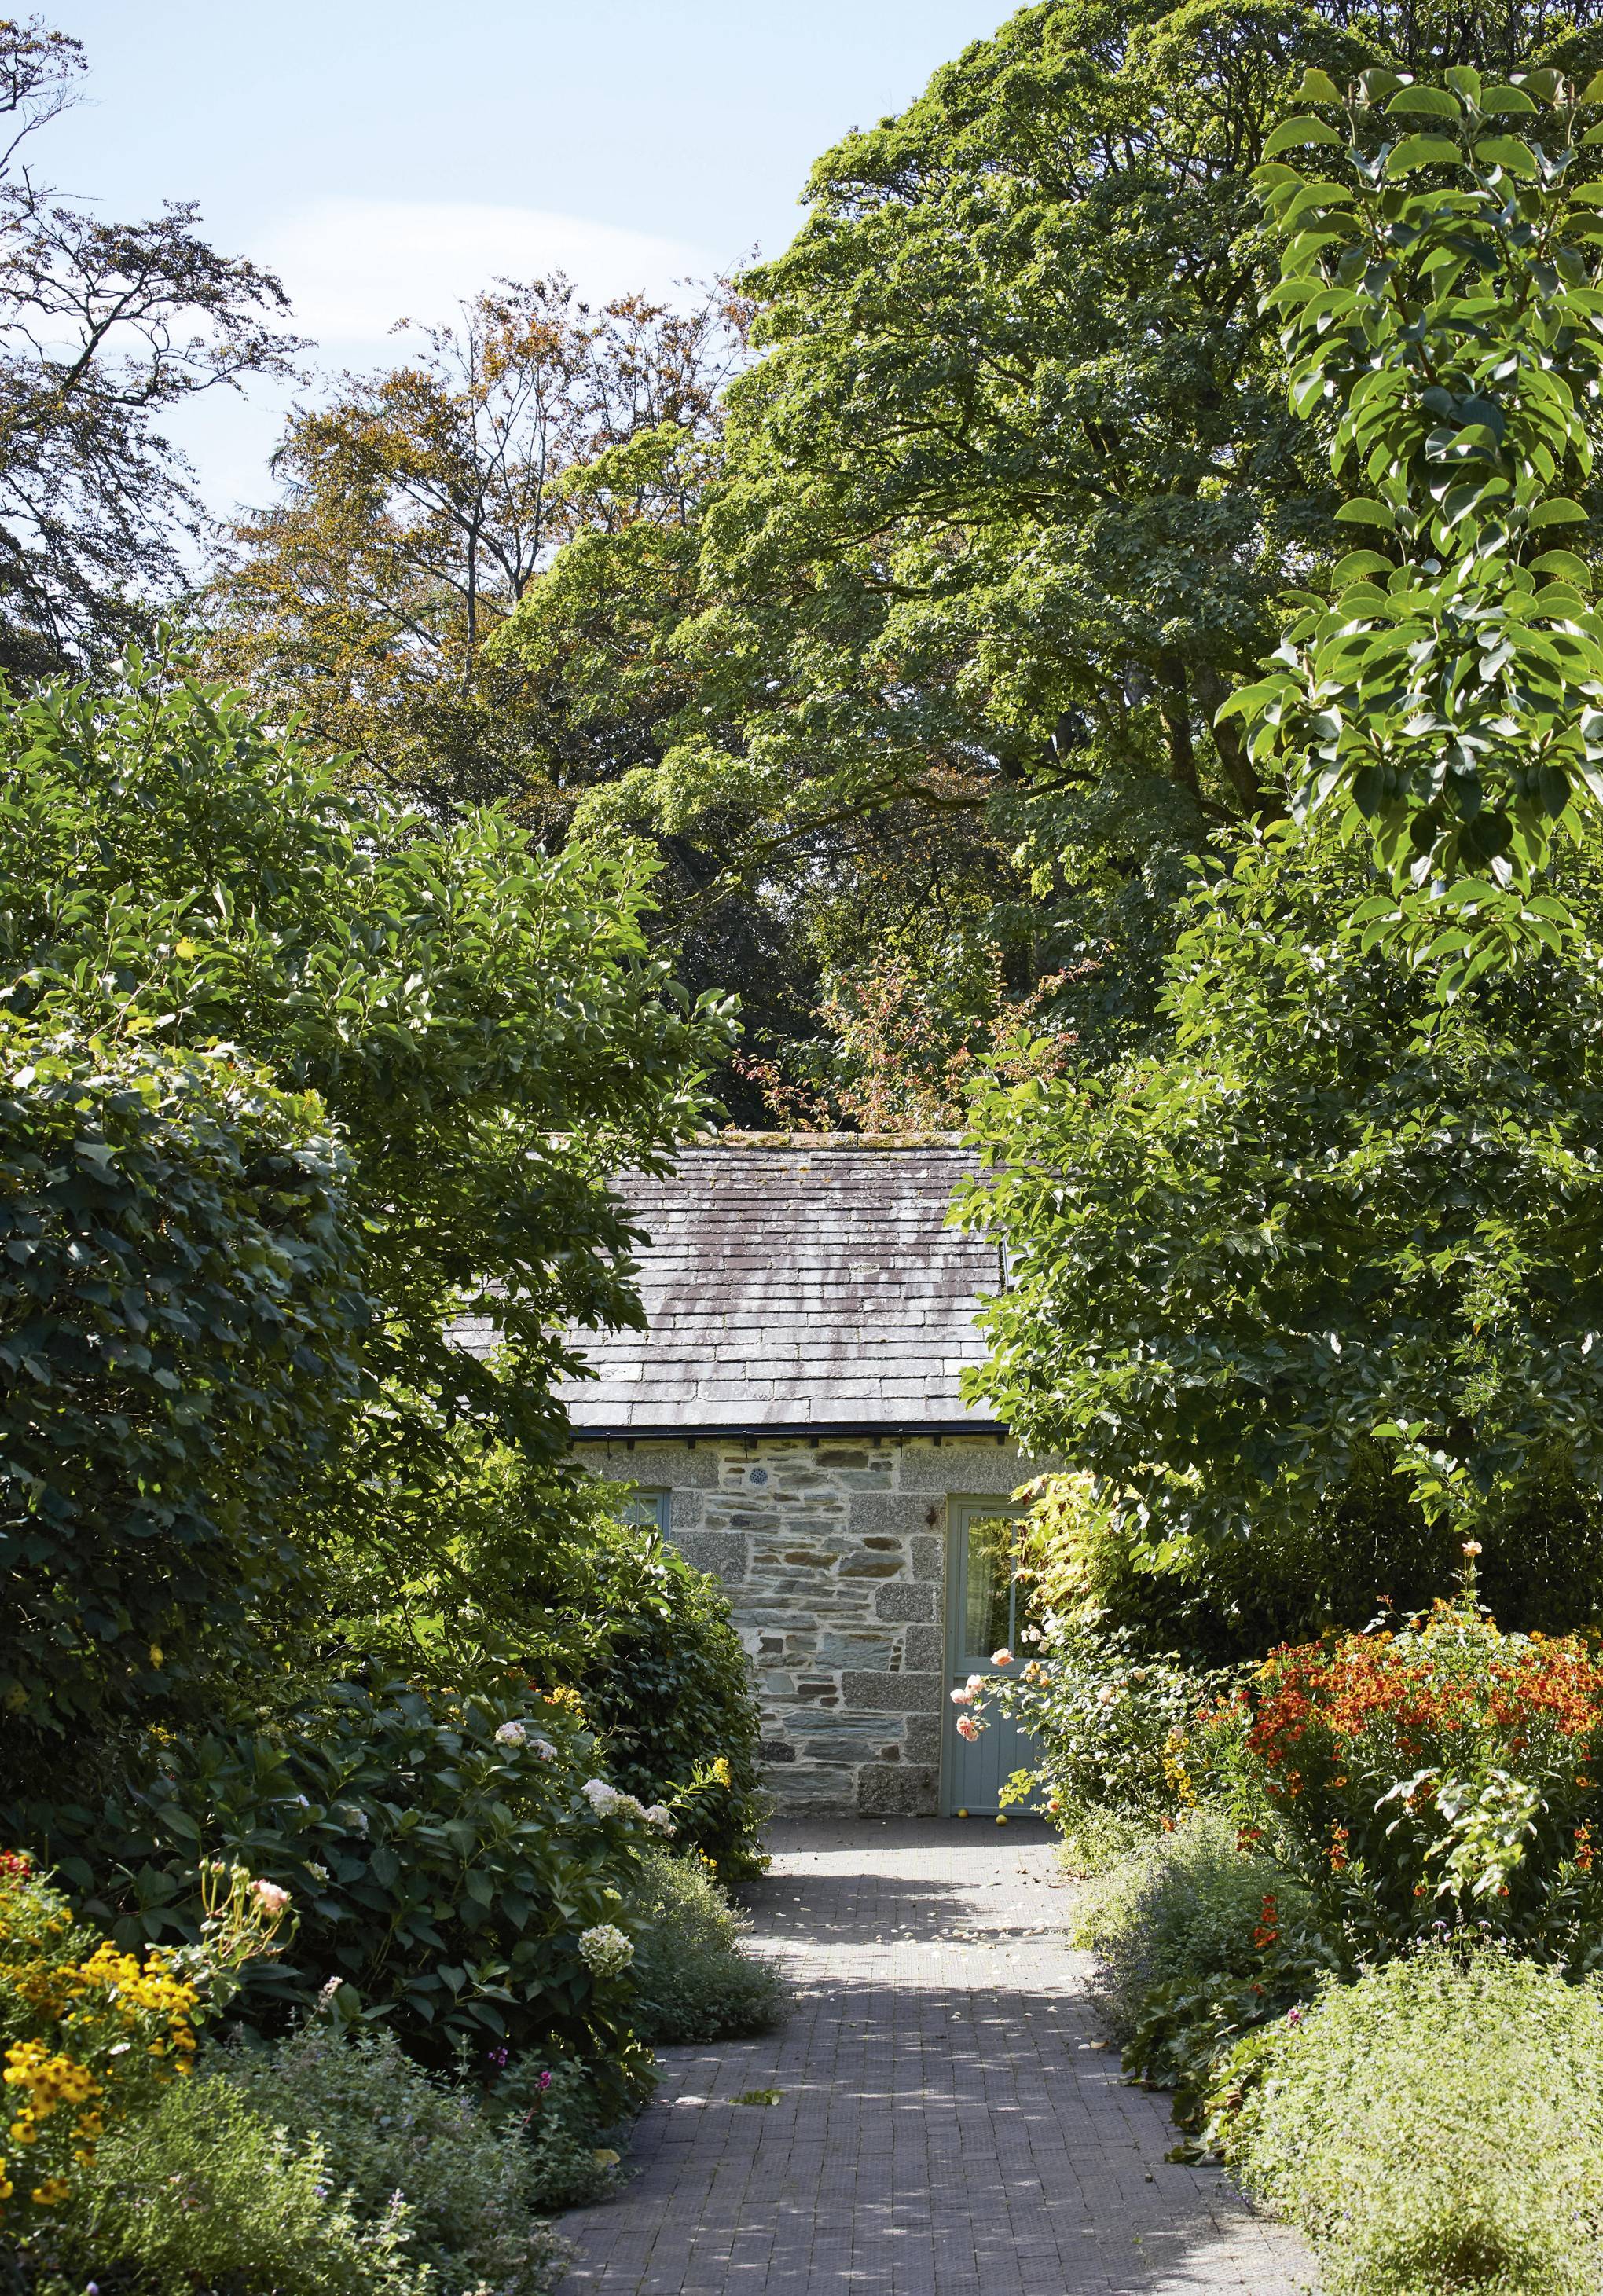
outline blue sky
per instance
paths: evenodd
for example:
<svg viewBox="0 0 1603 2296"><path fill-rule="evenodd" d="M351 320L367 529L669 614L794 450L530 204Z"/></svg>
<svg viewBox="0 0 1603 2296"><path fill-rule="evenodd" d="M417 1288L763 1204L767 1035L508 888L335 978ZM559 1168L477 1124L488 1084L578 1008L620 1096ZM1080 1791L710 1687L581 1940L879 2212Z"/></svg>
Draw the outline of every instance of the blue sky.
<svg viewBox="0 0 1603 2296"><path fill-rule="evenodd" d="M86 102L39 137L33 162L48 181L95 201L109 217L146 213L166 197L198 200L214 243L272 262L295 298L299 323L328 365L366 365L384 356L384 329L402 315L432 320L496 273L530 276L559 265L597 296L637 284L660 292L685 271L703 272L788 241L810 160L842 133L906 105L940 63L996 28L1006 0L479 0L470 7L376 0L64 0L50 19L85 41L92 70ZM265 455L276 435L283 401L259 390L248 407L224 398L187 417L181 433L216 506L266 495Z"/></svg>

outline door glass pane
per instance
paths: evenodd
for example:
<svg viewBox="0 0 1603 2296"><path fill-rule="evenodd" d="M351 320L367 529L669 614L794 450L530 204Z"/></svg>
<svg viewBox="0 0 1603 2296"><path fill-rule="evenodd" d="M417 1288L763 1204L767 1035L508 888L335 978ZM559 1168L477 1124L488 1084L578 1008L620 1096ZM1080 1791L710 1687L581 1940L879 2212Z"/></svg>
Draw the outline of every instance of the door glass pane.
<svg viewBox="0 0 1603 2296"><path fill-rule="evenodd" d="M1011 1518L971 1516L966 1524L966 1576L964 1619L966 1657L988 1659L992 1651L1010 1641L1014 1582L1015 1521Z"/></svg>

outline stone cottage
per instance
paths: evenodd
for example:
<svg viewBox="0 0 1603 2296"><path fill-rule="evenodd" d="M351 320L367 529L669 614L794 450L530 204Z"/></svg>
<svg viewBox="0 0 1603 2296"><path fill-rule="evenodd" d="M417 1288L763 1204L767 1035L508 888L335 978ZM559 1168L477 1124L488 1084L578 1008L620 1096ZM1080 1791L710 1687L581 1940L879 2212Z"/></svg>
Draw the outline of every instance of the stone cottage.
<svg viewBox="0 0 1603 2296"><path fill-rule="evenodd" d="M760 1695L768 1784L781 1812L877 1815L995 1811L1001 1784L1031 1753L1011 1725L992 1726L972 1745L958 1735L949 1692L1015 1637L1013 1490L1034 1471L995 1419L963 1402L959 1374L982 1353L974 1322L980 1299L1003 1280L995 1242L945 1225L955 1186L974 1169L974 1158L950 1138L723 1134L683 1150L670 1177L626 1177L618 1185L649 1242L637 1250L646 1329L576 1335L596 1375L562 1390L581 1459L599 1477L637 1486L633 1505L727 1587Z"/></svg>

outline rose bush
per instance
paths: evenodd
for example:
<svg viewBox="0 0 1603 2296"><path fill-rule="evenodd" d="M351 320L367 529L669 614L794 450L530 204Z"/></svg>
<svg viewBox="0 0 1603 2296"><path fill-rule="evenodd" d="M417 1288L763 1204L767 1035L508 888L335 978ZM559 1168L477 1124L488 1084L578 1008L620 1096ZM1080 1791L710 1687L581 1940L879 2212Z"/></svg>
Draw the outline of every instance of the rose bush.
<svg viewBox="0 0 1603 2296"><path fill-rule="evenodd" d="M1145 1657L1130 1636L1048 1613L1039 1627L1024 1629L1029 1656L999 1652L1008 1671L976 1677L950 1695L960 1709L958 1728L966 1736L978 1735L992 1702L1033 1734L1043 1752L1038 1770L1018 1774L1008 1799L1018 1800L1037 1785L1045 1790L1046 1808L1078 1851L1099 1857L1121 1850L1154 1828L1167 1827L1196 1805L1204 1780L1199 1763L1198 1718L1225 1691L1229 1677L1190 1669L1173 1656Z"/></svg>

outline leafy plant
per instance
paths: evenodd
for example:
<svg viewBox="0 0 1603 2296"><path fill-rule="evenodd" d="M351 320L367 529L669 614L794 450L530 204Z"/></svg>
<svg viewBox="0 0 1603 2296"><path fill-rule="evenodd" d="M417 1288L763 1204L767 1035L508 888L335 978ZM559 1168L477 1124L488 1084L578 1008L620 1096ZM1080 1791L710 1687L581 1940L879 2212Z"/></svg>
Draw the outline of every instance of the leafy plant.
<svg viewBox="0 0 1603 2296"><path fill-rule="evenodd" d="M412 2254L412 2213L399 2193L388 2195L372 2218L341 2185L329 2146L314 2136L299 2139L259 2113L226 2078L210 2073L164 2093L153 2109L125 2123L109 2141L63 2222L15 2259L27 2296L78 2296L89 2279L103 2296L191 2296L197 2289L241 2296L275 2296L288 2290L329 2291L331 2296L433 2296L440 2284L428 2265Z"/></svg>
<svg viewBox="0 0 1603 2296"><path fill-rule="evenodd" d="M703 1113L697 1072L726 1043L732 1025L720 1007L693 1013L643 937L651 869L642 854L572 849L554 857L494 808L457 816L446 829L421 812L358 800L330 764L230 692L131 655L119 680L99 691L48 686L0 712L4 902L0 905L0 1003L47 1026L125 1033L157 1028L178 1047L231 1043L285 1089L317 1091L348 1160L349 1199L364 1221L366 1287L386 1311L365 1331L364 1364L392 1391L391 1448L440 1439L425 1416L408 1424L400 1403L415 1391L538 1454L565 1449L565 1423L549 1392L553 1378L576 1367L567 1327L637 1316L626 1255L632 1233L604 1183L622 1165L657 1162ZM476 1306L493 1316L506 1342L504 1365L469 1357L450 1335L453 1314Z"/></svg>
<svg viewBox="0 0 1603 2296"><path fill-rule="evenodd" d="M1321 111L1282 121L1265 144L1257 178L1287 248L1267 303L1283 314L1293 414L1334 413L1332 466L1349 496L1336 517L1385 538L1388 551L1351 551L1334 570L1331 595L1305 593L1267 676L1223 705L1248 719L1250 751L1262 769L1287 769L1302 816L1333 800L1372 830L1375 851L1404 901L1377 895L1354 912L1370 943L1386 938L1446 965L1445 980L1461 983L1522 947L1558 947L1566 912L1552 893L1533 893L1556 832L1603 797L1603 643L1586 561L1551 541L1588 517L1566 488L1591 475L1603 345L1593 321L1603 306L1603 181L1589 176L1582 119L1603 100L1603 72L1579 89L1550 68L1490 79L1467 62L1429 85L1385 69L1365 70L1344 94L1324 70L1310 70L1300 94ZM1279 155L1312 145L1312 172Z"/></svg>
<svg viewBox="0 0 1603 2296"><path fill-rule="evenodd" d="M545 2202L537 2148L515 2122L489 2111L478 2086L429 2076L405 2055L388 2031L344 2031L326 2017L308 2021L269 2052L240 2049L214 2056L210 2062L266 2128L284 2131L297 2145L322 2147L325 2178L363 2225L382 2225L399 2194L407 2210L408 2261L430 2267L437 2296L474 2296L486 2288L501 2296L543 2296L564 2269L568 2251L535 2217Z"/></svg>
<svg viewBox="0 0 1603 2296"><path fill-rule="evenodd" d="M1251 1540L1212 1550L1199 1570L1161 1568L1136 1524L1114 1519L1095 1483L1084 1474L1044 1476L1035 1482L1024 1532L1027 1562L1038 1601L1053 1612L1106 1633L1122 1630L1142 1657L1171 1652L1200 1668L1254 1662L1270 1647L1368 1626L1384 1605L1401 1617L1426 1610L1462 1566L1461 1540L1450 1519L1428 1520L1394 1471L1387 1443L1356 1445L1347 1480L1299 1520L1261 1515ZM1559 1631L1603 1624L1603 1508L1554 1463L1552 1475L1526 1490L1507 1530L1479 1560L1479 1584L1498 1619L1518 1630Z"/></svg>
<svg viewBox="0 0 1603 2296"><path fill-rule="evenodd" d="M767 2030L784 2017L789 1987L776 1965L746 1951L741 1941L747 1924L736 1911L708 1866L695 1852L678 1856L654 1849L643 1858L633 1899L637 1997L635 2025L642 2038L659 2046L742 2038Z"/></svg>
<svg viewBox="0 0 1603 2296"><path fill-rule="evenodd" d="M1095 1988L1130 2079L1172 2091L1173 2118L1183 2130L1200 2130L1219 2072L1240 2038L1303 2002L1338 1960L1319 1933L1310 1898L1274 1861L1238 1841L1235 1825L1216 1810L1200 1810L1130 1854L1091 1884L1077 1906L1074 1941L1100 1957Z"/></svg>
<svg viewBox="0 0 1603 2296"><path fill-rule="evenodd" d="M14 1827L24 1785L41 1830L41 1733L77 1723L52 1792L63 1808L112 1782L135 1729L312 1700L358 1636L307 1578L326 1559L333 1596L356 1543L391 1589L450 1571L451 1505L473 1447L510 1446L545 1483L547 1521L565 1480L566 1423L551 1383L575 1363L569 1327L637 1316L625 1215L605 1184L616 1168L659 1160L703 1110L698 1071L728 1037L727 1015L692 1012L643 938L649 866L630 853L546 855L500 814L433 819L349 795L333 767L224 691L134 656L103 689L47 687L0 708L0 1023L12 1088L0 1108L7 1275L0 1300L8 1477L0 1488L0 1690L22 1718L7 1794ZM492 1312L506 1343L494 1362L469 1354L452 1335L459 1309Z"/></svg>
<svg viewBox="0 0 1603 2296"><path fill-rule="evenodd" d="M1451 2296L1478 2289L1528 2296L1580 2296L1595 2286L1603 2259L1603 2003L1595 1983L1566 1984L1556 1972L1493 1949L1460 1956L1437 1947L1367 1972L1352 1985L1330 1985L1310 2011L1244 2043L1215 2098L1227 2158L1243 2185L1310 2234L1331 2296Z"/></svg>
<svg viewBox="0 0 1603 2296"><path fill-rule="evenodd" d="M588 1616L604 1622L596 1655L578 1679L587 1716L604 1738L611 1775L645 1803L671 1800L678 1841L707 1857L724 1882L737 1882L767 1868L759 1832L769 1806L759 1784L760 1726L748 1659L730 1620L728 1596L716 1580L693 1568L659 1537L629 1528L596 1543L582 1563L587 1576L580 1598Z"/></svg>
<svg viewBox="0 0 1603 2296"><path fill-rule="evenodd" d="M399 1685L382 1696L349 1686L328 1711L278 1739L246 1734L172 1740L160 1749L156 1780L139 1802L85 1817L85 1839L65 1866L99 1882L118 1936L185 1939L196 1933L196 1859L220 1850L292 1890L300 1919L292 1954L252 1973L244 2008L259 2017L311 2008L325 1988L336 1987L346 2013L388 2023L414 2054L446 2064L460 2045L482 2069L495 2052L531 2047L573 2057L592 2070L604 2118L616 2120L650 2091L651 2059L631 2032L633 1982L628 1964L598 1968L582 1949L585 1933L624 1920L639 1849L663 1823L595 1773L595 1743L562 1706L510 1695L432 1698Z"/></svg>
<svg viewBox="0 0 1603 2296"><path fill-rule="evenodd" d="M269 1950L284 1909L274 1893L237 1871L204 1893L208 1910L198 1947L182 1954L124 1951L74 1916L67 1901L21 1852L0 1851L0 2238L14 2241L48 2229L76 2201L94 2170L103 2137L129 2115L148 2110L160 2089L193 2072L198 2028L233 1992L233 1972L252 1954Z"/></svg>
<svg viewBox="0 0 1603 2296"><path fill-rule="evenodd" d="M1468 1602L1460 1602L1400 1631L1352 1636L1274 1652L1254 1683L1241 1757L1247 1782L1269 1806L1274 1840L1311 1892L1327 1923L1368 1959L1387 1958L1445 1925L1495 1934L1533 1952L1586 1967L1603 1956L1603 1874L1594 1879L1595 1847L1603 1833L1603 1660L1589 1641L1506 1636Z"/></svg>
<svg viewBox="0 0 1603 2296"><path fill-rule="evenodd" d="M1096 1841L1120 1847L1195 1807L1204 1778L1189 1751L1198 1716L1225 1677L1196 1671L1171 1656L1148 1657L1126 1633L1047 1612L1040 1628L1024 1630L1032 1654L1007 1653L1007 1672L977 1677L950 1693L964 1735L977 1734L991 1702L1019 1720L1040 1744L1040 1767L1019 1784L1045 1786L1047 1812L1069 1839L1072 1855Z"/></svg>
<svg viewBox="0 0 1603 2296"><path fill-rule="evenodd" d="M1595 1154L1603 1032L1603 880L1596 850L1569 847L1557 865L1559 889L1581 922L1564 955L1483 975L1445 1007L1428 980L1360 947L1346 925L1369 864L1325 833L1244 840L1230 865L1197 883L1171 979L1175 1050L1075 1084L998 1085L982 1103L976 1127L992 1168L973 1192L968 1216L1007 1242L1009 1286L985 1311L991 1358L969 1382L1035 1451L1073 1456L1116 1534L1141 1562L1192 1575L1204 1590L1215 1555L1227 1584L1310 1530L1378 1451L1395 1472L1409 1571L1418 1550L1411 1508L1451 1553L1467 1540L1513 1557L1523 1518L1562 1485L1594 1511L1603 1490L1603 1373L1594 1273L1603 1254L1603 1171ZM1384 1554L1372 1591L1394 1591Z"/></svg>
<svg viewBox="0 0 1603 2296"><path fill-rule="evenodd" d="M495 2124L513 2133L526 2152L534 2204L546 2212L593 2203L616 2189L628 2174L621 2149L623 2133L615 2095L609 2104L605 2080L598 2084L582 2064L537 2050L514 2057L495 2077L485 2096L485 2111Z"/></svg>
<svg viewBox="0 0 1603 2296"><path fill-rule="evenodd" d="M41 1793L47 1774L95 1772L83 1753L117 1731L202 1710L218 1672L258 1660L251 1610L288 1586L307 1595L306 1563L284 1537L284 1524L320 1490L362 1393L361 1333L374 1310L361 1291L362 1223L349 1197L349 1168L314 1095L279 1092L265 1071L228 1050L177 1054L134 1038L64 1037L0 1014L0 1697L7 1716L0 1794Z"/></svg>
<svg viewBox="0 0 1603 2296"><path fill-rule="evenodd" d="M1237 1826L1219 1810L1198 1810L1169 1832L1155 1835L1104 1874L1085 1884L1073 1906L1073 1942L1099 1956L1095 1991L1114 2037L1122 2043L1137 2030L1154 1987L1196 1984L1221 1975L1245 1979L1258 1974L1268 1933L1304 1921L1311 1903L1304 1893L1270 1857L1238 1843ZM1266 1902L1277 1910L1266 1918Z"/></svg>

